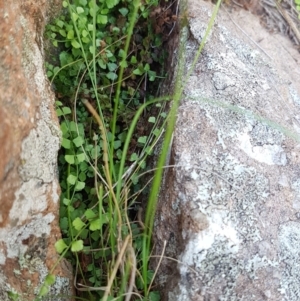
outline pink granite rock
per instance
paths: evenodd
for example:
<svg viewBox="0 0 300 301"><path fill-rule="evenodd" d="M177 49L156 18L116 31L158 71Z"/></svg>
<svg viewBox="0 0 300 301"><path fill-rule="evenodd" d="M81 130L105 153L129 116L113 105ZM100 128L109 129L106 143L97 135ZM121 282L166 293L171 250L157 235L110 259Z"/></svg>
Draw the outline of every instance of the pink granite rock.
<svg viewBox="0 0 300 301"><path fill-rule="evenodd" d="M11 291L19 294L22 300L33 300L42 282L58 258L53 244L60 238L60 232L58 224L59 195L60 191L57 170L57 153L59 148L60 132L58 121L54 109L54 96L45 75L43 48L43 31L49 5L49 1L14 0L0 2L0 151L0 301L8 300L7 292ZM72 273L63 260L55 270L56 282L51 291L52 295L63 294L71 296L73 292L72 285ZM71 300L71 297L50 297L46 300Z"/></svg>

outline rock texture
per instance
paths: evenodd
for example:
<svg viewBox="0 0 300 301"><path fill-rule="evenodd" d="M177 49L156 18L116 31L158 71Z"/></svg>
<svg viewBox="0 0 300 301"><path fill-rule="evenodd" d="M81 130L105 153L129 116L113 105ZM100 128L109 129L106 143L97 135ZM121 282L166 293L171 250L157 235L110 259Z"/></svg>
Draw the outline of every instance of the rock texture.
<svg viewBox="0 0 300 301"><path fill-rule="evenodd" d="M167 244L165 256L173 257L180 262L164 259L157 279L163 291L163 300L194 301L258 301L262 300L281 301L300 301L300 133L300 57L287 39L278 35L272 36L261 27L257 18L244 10L230 15L243 29L244 33L235 25L225 11L221 10L207 43L191 75L187 80L181 101L169 164L174 164L178 167L167 170L161 193L155 227L155 238L156 254L160 254L164 240ZM211 3L197 0L187 0L188 25L182 32L188 31L185 47L186 69L191 68L192 62L204 35L213 7Z"/></svg>
<svg viewBox="0 0 300 301"><path fill-rule="evenodd" d="M15 0L13 1L0 1L0 39L1 43L0 54L0 170L0 301L9 301L7 291L20 294L20 300L33 300L41 284L58 259L53 245L60 236L60 231L58 226L59 188L57 176L57 153L59 148L60 132L58 121L54 109L54 96L45 75L43 53L43 30L49 4L48 1ZM57 275L57 280L51 291L51 295L57 295L44 300L71 300L71 298L59 298L57 294L72 295L72 274L61 262L53 273Z"/></svg>

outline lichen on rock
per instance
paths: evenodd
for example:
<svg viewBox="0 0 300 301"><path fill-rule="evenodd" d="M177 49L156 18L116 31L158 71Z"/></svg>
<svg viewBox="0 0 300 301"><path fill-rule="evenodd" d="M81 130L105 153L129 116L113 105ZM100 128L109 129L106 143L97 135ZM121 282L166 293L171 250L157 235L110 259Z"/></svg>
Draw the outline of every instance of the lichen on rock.
<svg viewBox="0 0 300 301"><path fill-rule="evenodd" d="M166 173L158 208L155 236L156 249L159 254L163 240L167 241L166 256L175 257L179 264L163 261L164 277L157 276L163 292L163 300L197 301L212 300L235 301L280 300L299 301L298 286L300 244L298 234L300 225L299 216L299 159L298 153L299 133L299 105L298 100L300 92L294 80L296 69L287 58L283 61L279 60L276 51L284 51L273 45L263 52L232 23L225 12L221 11L210 34L206 45L183 91L173 142L171 161L176 167ZM186 64L185 69L189 71L212 12L212 5L206 2L187 0L188 11L194 12L188 18L190 37L185 46ZM263 34L267 46L277 42L258 23L255 17L241 11L237 15L244 23L249 17L251 24L250 35L256 33ZM276 59L270 60L273 55Z"/></svg>

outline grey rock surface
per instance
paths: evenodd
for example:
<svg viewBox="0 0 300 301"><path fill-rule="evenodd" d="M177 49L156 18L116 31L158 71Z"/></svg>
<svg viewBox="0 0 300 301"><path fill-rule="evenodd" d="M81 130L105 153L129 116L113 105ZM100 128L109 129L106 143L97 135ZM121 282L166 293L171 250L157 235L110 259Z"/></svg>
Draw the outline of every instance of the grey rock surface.
<svg viewBox="0 0 300 301"><path fill-rule="evenodd" d="M35 300L46 277L50 272L56 276L56 280L50 291L51 297L47 296L42 300L68 301L73 299L74 291L72 270L65 260L60 261L54 245L61 236L58 220L60 190L58 181L57 162L57 155L60 145L60 129L54 106L55 99L46 76L44 68L43 29L49 12L60 0L49 0L35 1L26 0L22 1L0 1L0 87L1 91L0 98L0 301L7 301L11 299L8 294L18 295L18 300L27 301Z"/></svg>
<svg viewBox="0 0 300 301"><path fill-rule="evenodd" d="M300 127L300 57L286 38L268 33L260 26L258 18L245 11L232 13L230 17L221 9L207 43L191 75L187 80L181 101L169 164L177 165L166 172L159 202L155 226L155 238L156 254L160 254L165 240L167 244L166 255L179 261L164 259L158 278L163 294L163 300L194 301L238 301L279 300L300 301L300 157L299 153ZM203 1L187 0L189 38L185 44L186 70L190 68L205 32L213 8L212 4ZM244 31L243 33L236 24L240 24Z"/></svg>

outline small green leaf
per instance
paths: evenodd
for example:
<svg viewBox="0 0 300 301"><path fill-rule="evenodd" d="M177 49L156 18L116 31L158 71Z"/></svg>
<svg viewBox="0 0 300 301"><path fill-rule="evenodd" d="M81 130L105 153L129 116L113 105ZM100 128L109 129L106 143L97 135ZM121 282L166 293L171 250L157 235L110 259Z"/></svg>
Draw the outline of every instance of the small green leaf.
<svg viewBox="0 0 300 301"><path fill-rule="evenodd" d="M106 0L105 2L108 8L112 8L117 4L119 3L119 0Z"/></svg>
<svg viewBox="0 0 300 301"><path fill-rule="evenodd" d="M86 174L83 172L81 172L78 177L78 178L81 182L85 182L86 180Z"/></svg>
<svg viewBox="0 0 300 301"><path fill-rule="evenodd" d="M59 20L56 22L57 26L60 26L58 27L63 28L65 23L61 20Z"/></svg>
<svg viewBox="0 0 300 301"><path fill-rule="evenodd" d="M83 241L81 240L77 240L79 241L73 241L71 245L71 251L74 252L78 252L82 250L83 248Z"/></svg>
<svg viewBox="0 0 300 301"><path fill-rule="evenodd" d="M148 71L148 76L150 81L154 81L156 78L156 72L154 71L150 71L152 70Z"/></svg>
<svg viewBox="0 0 300 301"><path fill-rule="evenodd" d="M65 240L62 239L58 240L55 244L55 248L57 252L57 253L61 254L67 247L67 246L64 241Z"/></svg>
<svg viewBox="0 0 300 301"><path fill-rule="evenodd" d="M97 14L98 10L99 10L99 6L98 5L94 5L94 2L92 1L89 2L90 9L89 14L90 12L90 16L92 16L92 17ZM103 4L103 1L102 2Z"/></svg>
<svg viewBox="0 0 300 301"><path fill-rule="evenodd" d="M86 171L87 170L89 166L88 165L84 160L80 165L80 167L79 167L81 171Z"/></svg>
<svg viewBox="0 0 300 301"><path fill-rule="evenodd" d="M68 36L67 35L65 30L61 29L62 30L59 30L60 35L64 37Z"/></svg>
<svg viewBox="0 0 300 301"><path fill-rule="evenodd" d="M56 108L56 113L58 117L62 116L63 114L62 110L59 108L57 110ZM51 77L53 75L52 71L51 73ZM47 74L48 76L48 71ZM50 77L49 75L48 77Z"/></svg>
<svg viewBox="0 0 300 301"><path fill-rule="evenodd" d="M84 139L80 136L76 137L76 138L72 140L76 147L80 147L84 142Z"/></svg>
<svg viewBox="0 0 300 301"><path fill-rule="evenodd" d="M67 182L72 185L75 185L77 178L77 177L71 174L67 177Z"/></svg>
<svg viewBox="0 0 300 301"><path fill-rule="evenodd" d="M83 153L78 154L76 155L77 163L81 163L81 162L85 161L85 154Z"/></svg>
<svg viewBox="0 0 300 301"><path fill-rule="evenodd" d="M53 71L52 73L49 69L47 72L48 73L46 73L48 78L51 78L53 75ZM56 110L56 112L57 112L57 111ZM58 117L59 117L59 116L58 115Z"/></svg>
<svg viewBox="0 0 300 301"><path fill-rule="evenodd" d="M83 223L82 221L78 216L72 223L72 224L77 231L80 231L85 225L84 221Z"/></svg>
<svg viewBox="0 0 300 301"><path fill-rule="evenodd" d="M70 121L68 125L69 125L69 130L77 133L77 127L75 122L74 121Z"/></svg>
<svg viewBox="0 0 300 301"><path fill-rule="evenodd" d="M107 64L109 71L115 71L117 68L117 64L113 63L109 63Z"/></svg>
<svg viewBox="0 0 300 301"><path fill-rule="evenodd" d="M150 284L152 280L154 275L154 271L152 270L148 270L147 273L147 284Z"/></svg>
<svg viewBox="0 0 300 301"><path fill-rule="evenodd" d="M89 31L93 31L94 29L94 28L93 24L88 24L88 29Z"/></svg>
<svg viewBox="0 0 300 301"><path fill-rule="evenodd" d="M89 230L90 229L92 231L100 230L102 227L102 223L100 219L97 219L90 222Z"/></svg>
<svg viewBox="0 0 300 301"><path fill-rule="evenodd" d="M148 122L153 123L155 123L156 119L153 115L152 117L149 117Z"/></svg>
<svg viewBox="0 0 300 301"><path fill-rule="evenodd" d="M134 70L133 73L133 74L138 75L143 75L144 72L138 68Z"/></svg>
<svg viewBox="0 0 300 301"><path fill-rule="evenodd" d="M77 7L76 10L78 14L84 13L84 9L81 7Z"/></svg>
<svg viewBox="0 0 300 301"><path fill-rule="evenodd" d="M73 11L72 16L73 21L78 21L76 20L80 17L75 13Z"/></svg>
<svg viewBox="0 0 300 301"><path fill-rule="evenodd" d="M86 44L90 42L90 41L89 37L82 37L82 42Z"/></svg>
<svg viewBox="0 0 300 301"><path fill-rule="evenodd" d="M67 136L67 135L69 131L68 125L64 120L60 125L60 130L62 131L63 135L63 136Z"/></svg>
<svg viewBox="0 0 300 301"><path fill-rule="evenodd" d="M74 164L75 160L75 156L73 155L65 155L64 157L67 163L72 164Z"/></svg>
<svg viewBox="0 0 300 301"><path fill-rule="evenodd" d="M137 175L136 173L132 175L131 178L130 178L134 186L135 185L138 183L139 178L138 173Z"/></svg>
<svg viewBox="0 0 300 301"><path fill-rule="evenodd" d="M146 71L149 71L150 70L150 66L147 62L144 67L145 72Z"/></svg>
<svg viewBox="0 0 300 301"><path fill-rule="evenodd" d="M68 219L67 217L62 217L64 218L61 218L59 223L61 230L67 230L69 226Z"/></svg>
<svg viewBox="0 0 300 301"><path fill-rule="evenodd" d="M102 15L100 13L97 17L97 23L100 24L105 24L103 25L107 24L108 20L107 16L106 15Z"/></svg>
<svg viewBox="0 0 300 301"><path fill-rule="evenodd" d="M145 161L141 161L140 163L139 161L139 165L141 169L145 169L146 165L146 162Z"/></svg>
<svg viewBox="0 0 300 301"><path fill-rule="evenodd" d="M56 279L55 275L51 274L48 274L45 279L45 284L46 284L50 286L54 284L56 280Z"/></svg>
<svg viewBox="0 0 300 301"><path fill-rule="evenodd" d="M62 144L61 142L62 147L66 149L70 149L71 147L71 141L69 139L63 138L62 139Z"/></svg>
<svg viewBox="0 0 300 301"><path fill-rule="evenodd" d="M78 181L76 184L75 189L75 191L82 191L80 190L84 189L85 185L85 182Z"/></svg>
<svg viewBox="0 0 300 301"><path fill-rule="evenodd" d="M87 209L84 214L88 220L90 220L96 217L96 214L92 211L94 210L88 209Z"/></svg>
<svg viewBox="0 0 300 301"><path fill-rule="evenodd" d="M80 238L84 240L86 239L89 233L89 230L88 229L84 229L82 230L81 230L80 234Z"/></svg>
<svg viewBox="0 0 300 301"><path fill-rule="evenodd" d="M126 52L122 49L120 49L118 55L120 58L125 58L126 56Z"/></svg>
<svg viewBox="0 0 300 301"><path fill-rule="evenodd" d="M118 78L116 77L118 77L116 73L112 72L108 72L106 75L107 78L111 80L114 80Z"/></svg>
<svg viewBox="0 0 300 301"><path fill-rule="evenodd" d="M71 109L68 107L63 107L62 110L63 114L66 115L71 114Z"/></svg>
<svg viewBox="0 0 300 301"><path fill-rule="evenodd" d="M119 11L124 17L128 14L128 9L126 8L120 8Z"/></svg>
<svg viewBox="0 0 300 301"><path fill-rule="evenodd" d="M95 241L99 241L100 239L100 234L99 236L100 232L101 231L93 231L90 235L91 238Z"/></svg>
<svg viewBox="0 0 300 301"><path fill-rule="evenodd" d="M98 59L98 61L97 61L99 65L102 69L106 69L106 65L102 59Z"/></svg>
<svg viewBox="0 0 300 301"><path fill-rule="evenodd" d="M68 6L68 2L67 1L63 1L62 5L63 5L64 8L67 8Z"/></svg>
<svg viewBox="0 0 300 301"><path fill-rule="evenodd" d="M148 137L146 136L142 136L138 138L138 142L142 144L145 144L147 140Z"/></svg>
<svg viewBox="0 0 300 301"><path fill-rule="evenodd" d="M15 301L21 300L18 298L20 298L19 294L12 291L8 291L7 294L10 299L10 300Z"/></svg>
<svg viewBox="0 0 300 301"><path fill-rule="evenodd" d="M38 297L42 297L48 294L49 290L49 286L48 286L44 284L41 288L38 295L40 296Z"/></svg>
<svg viewBox="0 0 300 301"><path fill-rule="evenodd" d="M147 146L145 150L145 152L149 155L151 155L153 151L153 149L149 146Z"/></svg>
<svg viewBox="0 0 300 301"><path fill-rule="evenodd" d="M80 44L75 40L72 40L71 45L72 43L72 45L75 49L79 49L80 48Z"/></svg>
<svg viewBox="0 0 300 301"><path fill-rule="evenodd" d="M142 16L146 19L149 15L149 10L145 10L144 12L143 10Z"/></svg>
<svg viewBox="0 0 300 301"><path fill-rule="evenodd" d="M64 198L63 201L64 205L68 206L71 202L71 200L66 198Z"/></svg>
<svg viewBox="0 0 300 301"><path fill-rule="evenodd" d="M160 135L161 131L159 128L156 128L155 131L154 129L152 133L157 137Z"/></svg>
<svg viewBox="0 0 300 301"><path fill-rule="evenodd" d="M114 140L114 149L116 149L120 148L122 144L120 140L116 140L115 142Z"/></svg>
<svg viewBox="0 0 300 301"><path fill-rule="evenodd" d="M113 27L112 30L113 33L118 34L120 31L121 30L117 27Z"/></svg>
<svg viewBox="0 0 300 301"><path fill-rule="evenodd" d="M136 64L137 62L137 60L135 56L132 56L130 62L132 64Z"/></svg>
<svg viewBox="0 0 300 301"><path fill-rule="evenodd" d="M94 46L90 46L89 49L89 50L92 55L95 51L95 47Z"/></svg>
<svg viewBox="0 0 300 301"><path fill-rule="evenodd" d="M88 32L85 30L83 30L81 34L82 34L83 37L87 37L88 36Z"/></svg>
<svg viewBox="0 0 300 301"><path fill-rule="evenodd" d="M130 159L129 159L131 162L139 160L138 159L138 155L136 153L132 153Z"/></svg>
<svg viewBox="0 0 300 301"><path fill-rule="evenodd" d="M160 301L161 299L160 293L157 291L153 291L149 293L149 301Z"/></svg>
<svg viewBox="0 0 300 301"><path fill-rule="evenodd" d="M53 71L56 75L60 70L60 68L59 67L55 67L53 70Z"/></svg>
<svg viewBox="0 0 300 301"><path fill-rule="evenodd" d="M72 29L68 31L67 35L67 39L71 40L74 39L74 30Z"/></svg>
<svg viewBox="0 0 300 301"><path fill-rule="evenodd" d="M128 65L127 61L122 61L120 64L120 66L124 68L128 67Z"/></svg>

